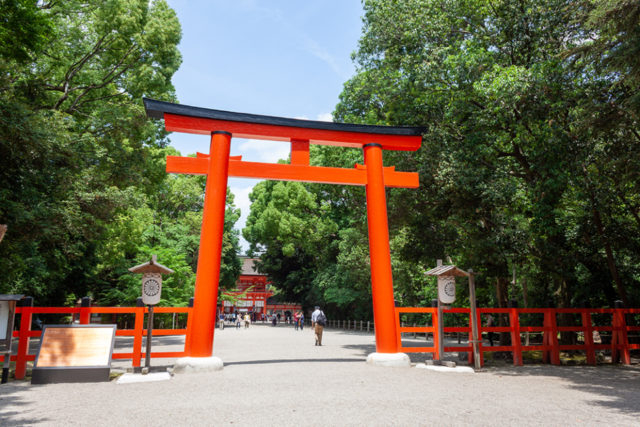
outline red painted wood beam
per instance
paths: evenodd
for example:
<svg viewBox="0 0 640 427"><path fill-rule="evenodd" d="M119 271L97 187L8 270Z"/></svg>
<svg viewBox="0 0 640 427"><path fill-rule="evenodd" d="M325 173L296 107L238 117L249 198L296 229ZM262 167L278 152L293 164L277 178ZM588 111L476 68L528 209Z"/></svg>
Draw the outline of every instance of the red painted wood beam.
<svg viewBox="0 0 640 427"><path fill-rule="evenodd" d="M367 176L366 167L358 165L353 169L287 164L277 164L229 160L229 177L282 180L319 183L353 185L358 185L362 186L367 184ZM205 157L189 157L167 156L166 172L171 173L178 173L204 175L208 173L209 158ZM417 188L419 184L419 174L414 172L397 172L394 167L383 168L385 186L400 188Z"/></svg>
<svg viewBox="0 0 640 427"><path fill-rule="evenodd" d="M266 124L260 124L204 118L191 117L164 113L165 127L167 131L209 135L212 132L219 130L230 132L234 138L243 138L284 141L301 140L306 140L313 144L328 145L357 148L362 148L365 144L374 142L380 144L384 150L415 151L421 147L422 135L400 135L358 132L338 130L315 129Z"/></svg>

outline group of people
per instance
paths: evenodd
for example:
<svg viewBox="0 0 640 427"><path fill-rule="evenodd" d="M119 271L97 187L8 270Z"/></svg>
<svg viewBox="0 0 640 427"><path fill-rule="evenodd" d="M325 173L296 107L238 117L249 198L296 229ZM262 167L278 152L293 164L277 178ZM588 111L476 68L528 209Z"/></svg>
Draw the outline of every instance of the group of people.
<svg viewBox="0 0 640 427"><path fill-rule="evenodd" d="M305 319L303 311L299 311L293 314L293 321L295 330L299 330L297 329L303 330L304 328L304 323Z"/></svg>
<svg viewBox="0 0 640 427"><path fill-rule="evenodd" d="M237 330L243 326L248 329L252 320L250 314L234 313L228 314L220 313L218 319L220 329L224 329L226 323L235 324ZM327 320L326 316L319 306L316 306L311 316L311 325L314 330L315 340L315 346L321 346L324 327L326 326ZM303 311L299 311L294 313L291 319L296 330L303 330L305 318ZM275 313L272 317L273 326L277 325L278 319Z"/></svg>
<svg viewBox="0 0 640 427"><path fill-rule="evenodd" d="M230 323L233 325L235 324L236 329L239 329L244 326L244 328L249 328L251 321L251 317L249 313L244 314L240 313L236 313L228 314L220 313L218 320L219 328L224 329L226 323Z"/></svg>

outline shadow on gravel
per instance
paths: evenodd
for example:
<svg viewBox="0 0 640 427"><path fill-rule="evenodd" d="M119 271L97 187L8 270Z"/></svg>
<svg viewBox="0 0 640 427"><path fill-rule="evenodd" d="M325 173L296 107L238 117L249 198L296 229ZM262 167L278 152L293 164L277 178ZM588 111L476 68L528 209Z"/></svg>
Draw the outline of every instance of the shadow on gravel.
<svg viewBox="0 0 640 427"><path fill-rule="evenodd" d="M636 367L629 368L612 366L587 367L583 366L564 366L537 365L533 366L489 368L486 372L503 376L535 376L560 378L567 381L573 389L602 397L602 399L592 399L591 404L620 411L625 414L640 416L640 369Z"/></svg>
<svg viewBox="0 0 640 427"><path fill-rule="evenodd" d="M229 362L225 362L224 366L239 365L264 364L287 363L314 363L319 362L323 363L330 362L355 362L362 363L362 359L338 358L324 358L320 359L278 359L256 360L249 361Z"/></svg>
<svg viewBox="0 0 640 427"><path fill-rule="evenodd" d="M0 426L16 426L33 425L50 421L48 418L41 418L25 417L24 415L29 412L29 408L37 403L26 401L23 396L18 396L19 392L27 390L21 385L16 385L8 383L0 385ZM16 407L23 407L22 411L16 410ZM6 410L10 405L13 410ZM39 387L37 386L29 386L32 387Z"/></svg>

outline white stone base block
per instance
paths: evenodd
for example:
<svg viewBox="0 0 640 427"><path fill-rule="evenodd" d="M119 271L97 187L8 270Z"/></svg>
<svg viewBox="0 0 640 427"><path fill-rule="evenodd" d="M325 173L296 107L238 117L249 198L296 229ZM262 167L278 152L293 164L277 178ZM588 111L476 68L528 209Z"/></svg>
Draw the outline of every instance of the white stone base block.
<svg viewBox="0 0 640 427"><path fill-rule="evenodd" d="M387 367L410 367L411 365L410 359L407 354L403 353L372 353L367 356L366 362L371 365Z"/></svg>
<svg viewBox="0 0 640 427"><path fill-rule="evenodd" d="M210 357L184 357L177 360L174 366L173 373L196 373L218 371L223 369L223 363L220 358L214 356Z"/></svg>
<svg viewBox="0 0 640 427"><path fill-rule="evenodd" d="M169 380L171 379L171 375L167 372L159 372L157 373L151 373L144 375L142 374L126 373L120 376L116 382L118 384L138 383L143 382L151 382Z"/></svg>
<svg viewBox="0 0 640 427"><path fill-rule="evenodd" d="M459 366L453 367L449 367L437 365L429 365L422 363L418 363L415 367L419 369L424 369L441 372L462 373L475 373L475 371L470 367Z"/></svg>

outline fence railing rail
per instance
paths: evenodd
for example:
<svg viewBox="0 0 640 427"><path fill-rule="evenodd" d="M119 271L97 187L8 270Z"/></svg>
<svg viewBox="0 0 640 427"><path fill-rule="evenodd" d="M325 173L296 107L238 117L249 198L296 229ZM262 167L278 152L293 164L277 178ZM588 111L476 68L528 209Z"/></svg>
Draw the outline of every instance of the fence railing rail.
<svg viewBox="0 0 640 427"><path fill-rule="evenodd" d="M640 333L640 326L627 324L626 316L640 314L640 309L622 308L607 309L603 308L481 308L477 310L478 337L481 365L484 365L484 352L511 352L513 356L513 364L519 366L523 365L523 351L542 351L543 362L560 365L560 351L585 351L587 363L593 365L597 363L596 350L607 350L611 352L612 363L630 364L630 350L640 350L640 343L629 343L629 333ZM442 358L437 349L438 331L437 308L396 307L396 322L398 351L407 352L433 353L436 360ZM460 333L467 334L469 344L460 346L444 346L444 352L467 352L469 363L473 362L471 322L471 314L469 308L453 308L443 310L443 317L450 313L465 314L468 320L466 326L444 326L444 333ZM419 333L432 334L433 340L431 345L419 346L403 346L402 333ZM402 314L431 314L431 325L421 326L404 326L399 319ZM482 333L509 333L511 340L509 345L486 346L482 343ZM563 332L576 332L582 334L582 343L574 344L560 344L558 336ZM487 327L482 325L482 320L484 314L501 315L508 325ZM580 319L580 325L558 326L558 315L572 314ZM532 314L542 315L543 325L527 325L522 323L520 317ZM523 342L523 335L531 333L542 334L542 341L538 344ZM595 343L594 333L610 332L610 343ZM611 315L610 324L594 324L593 314Z"/></svg>

